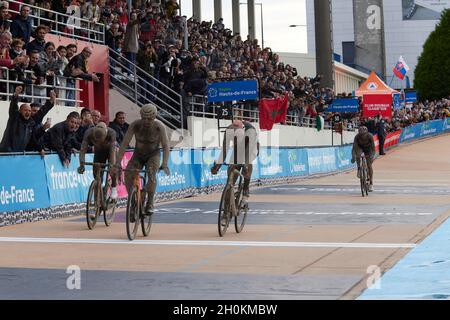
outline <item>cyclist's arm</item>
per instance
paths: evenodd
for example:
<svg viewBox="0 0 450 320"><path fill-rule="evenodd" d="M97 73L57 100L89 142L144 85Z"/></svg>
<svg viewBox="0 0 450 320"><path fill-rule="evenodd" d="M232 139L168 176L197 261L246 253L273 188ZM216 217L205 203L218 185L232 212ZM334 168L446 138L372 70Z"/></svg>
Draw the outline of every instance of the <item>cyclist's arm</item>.
<svg viewBox="0 0 450 320"><path fill-rule="evenodd" d="M162 167L168 167L168 163L170 150L169 147L168 138L165 126L164 124L160 123L161 141L161 145L163 149L163 156Z"/></svg>
<svg viewBox="0 0 450 320"><path fill-rule="evenodd" d="M109 160L110 166L114 166L116 163L116 144L115 146L116 140L116 132L113 130L112 129L111 136L111 141L109 145Z"/></svg>
<svg viewBox="0 0 450 320"><path fill-rule="evenodd" d="M371 153L374 154L375 154L375 144L374 140L373 135L371 135L370 140Z"/></svg>
<svg viewBox="0 0 450 320"><path fill-rule="evenodd" d="M353 162L356 161L357 156L358 156L356 151L360 149L355 136L354 142L352 148L352 158Z"/></svg>
<svg viewBox="0 0 450 320"><path fill-rule="evenodd" d="M132 138L134 134L135 128L135 122L133 122L129 127L121 144L118 152L117 159L116 158L117 162L116 162L119 166L121 163L121 161L126 150L126 149L131 141Z"/></svg>
<svg viewBox="0 0 450 320"><path fill-rule="evenodd" d="M87 151L89 146L89 142L88 142L90 135L92 131L92 128L89 128L85 133L81 146L79 156L80 165L83 165L85 162L85 155Z"/></svg>

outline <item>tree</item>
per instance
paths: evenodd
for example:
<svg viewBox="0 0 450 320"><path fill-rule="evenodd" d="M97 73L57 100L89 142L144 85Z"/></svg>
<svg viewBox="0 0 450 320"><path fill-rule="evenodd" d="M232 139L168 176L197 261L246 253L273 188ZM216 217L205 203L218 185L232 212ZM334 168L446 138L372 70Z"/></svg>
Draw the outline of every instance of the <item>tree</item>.
<svg viewBox="0 0 450 320"><path fill-rule="evenodd" d="M430 34L423 47L423 52L419 58L415 73L414 87L418 92L421 100L429 99L430 100L439 99L450 96L450 9L447 9L442 12L441 18L434 31Z"/></svg>

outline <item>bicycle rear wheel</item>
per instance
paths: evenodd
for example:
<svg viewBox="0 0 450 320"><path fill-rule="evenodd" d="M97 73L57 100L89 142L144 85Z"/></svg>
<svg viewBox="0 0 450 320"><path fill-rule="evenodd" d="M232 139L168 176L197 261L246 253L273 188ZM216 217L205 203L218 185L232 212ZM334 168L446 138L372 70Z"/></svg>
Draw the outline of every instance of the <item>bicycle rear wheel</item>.
<svg viewBox="0 0 450 320"><path fill-rule="evenodd" d="M218 222L218 231L220 236L223 237L225 234L228 228L230 220L231 212L230 214L231 207L230 200L231 194L234 190L227 185L229 184L227 184L222 194L222 195L219 207Z"/></svg>
<svg viewBox="0 0 450 320"><path fill-rule="evenodd" d="M97 182L95 179L91 184L89 188L86 206L86 219L88 227L91 231L93 229L97 221L97 219L101 209L98 203L99 195L96 193L98 193L97 188Z"/></svg>
<svg viewBox="0 0 450 320"><path fill-rule="evenodd" d="M152 216L154 215L147 215L143 212L140 219L141 219L141 224L142 232L144 236L148 236L150 232L152 224ZM147 196L146 198L147 192L143 190L141 192L141 205L142 211L144 211L146 206L145 207L146 203Z"/></svg>
<svg viewBox="0 0 450 320"><path fill-rule="evenodd" d="M106 226L110 226L114 220L115 214L116 205L117 201L112 199L111 198L111 179L108 175L108 177L107 181L103 190L105 197L105 202L103 210L104 218L104 222Z"/></svg>
<svg viewBox="0 0 450 320"><path fill-rule="evenodd" d="M246 220L248 209L248 204L243 205L242 203L243 193L243 188L242 177L240 177L240 179L237 192L235 192L236 214L234 221L235 223L235 229L237 233L239 233L243 230Z"/></svg>
<svg viewBox="0 0 450 320"><path fill-rule="evenodd" d="M135 187L134 186L128 198L127 204L126 219L126 225L127 235L129 240L134 240L135 237L138 229L140 220L139 219L139 208L137 191Z"/></svg>

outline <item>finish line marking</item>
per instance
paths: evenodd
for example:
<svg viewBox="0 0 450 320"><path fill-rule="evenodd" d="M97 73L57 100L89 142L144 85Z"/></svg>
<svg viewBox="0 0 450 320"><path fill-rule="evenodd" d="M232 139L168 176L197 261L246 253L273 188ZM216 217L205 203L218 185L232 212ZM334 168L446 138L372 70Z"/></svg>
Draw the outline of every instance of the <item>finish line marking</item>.
<svg viewBox="0 0 450 320"><path fill-rule="evenodd" d="M202 241L180 240L136 240L132 241L113 239L87 239L65 238L35 238L13 237L0 237L0 242L25 243L49 243L72 244L111 244L134 245L156 245L179 246L222 246L245 247L296 247L300 248L304 247L325 248L414 248L417 244L409 243L345 243L323 242L275 242L253 241Z"/></svg>

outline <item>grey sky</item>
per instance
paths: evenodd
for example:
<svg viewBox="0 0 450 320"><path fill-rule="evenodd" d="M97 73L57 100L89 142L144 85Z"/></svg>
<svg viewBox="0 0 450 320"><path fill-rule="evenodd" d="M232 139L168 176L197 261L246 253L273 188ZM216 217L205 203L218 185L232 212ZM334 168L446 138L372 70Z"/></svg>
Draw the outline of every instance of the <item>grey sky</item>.
<svg viewBox="0 0 450 320"><path fill-rule="evenodd" d="M256 3L262 3L264 26L264 46L271 47L273 51L280 52L288 52L307 53L307 32L306 27L302 27L290 28L289 25L294 24L301 25L306 23L306 13L305 0L256 0ZM213 0L201 0L202 12L202 20L207 21L214 20ZM223 7L224 23L226 27L232 29L232 25L231 0L222 0ZM244 39L246 38L248 33L247 12L247 5L241 5L241 33ZM255 15L256 17L256 35L261 45L261 16L260 5L256 5ZM188 17L192 16L192 0L179 0L181 3L182 14ZM241 4L248 1L240 0Z"/></svg>

